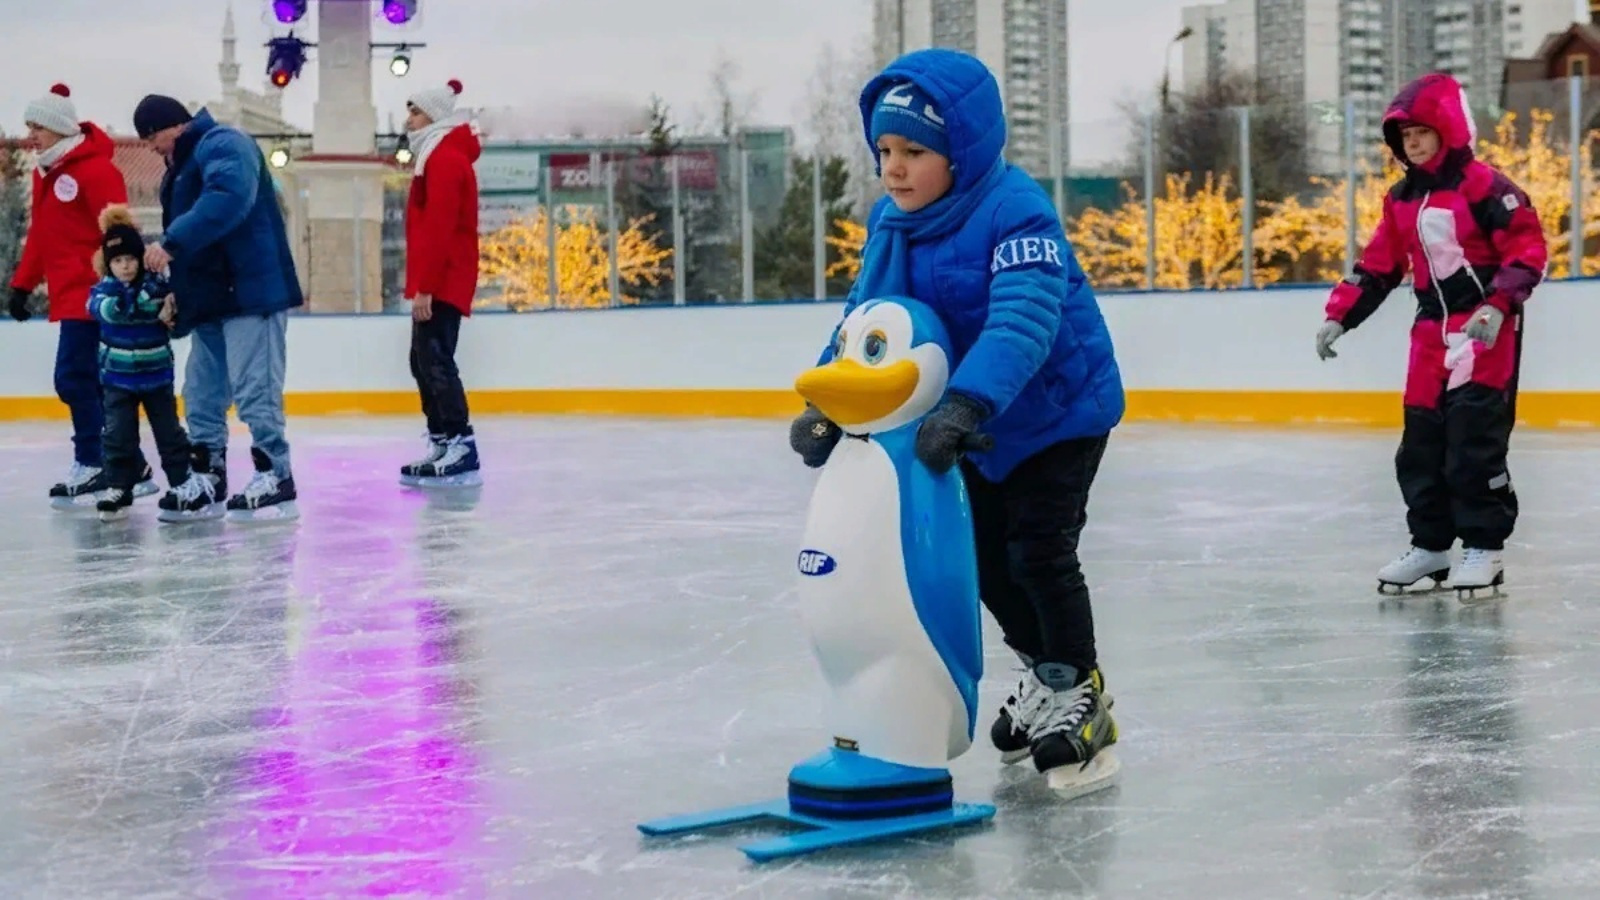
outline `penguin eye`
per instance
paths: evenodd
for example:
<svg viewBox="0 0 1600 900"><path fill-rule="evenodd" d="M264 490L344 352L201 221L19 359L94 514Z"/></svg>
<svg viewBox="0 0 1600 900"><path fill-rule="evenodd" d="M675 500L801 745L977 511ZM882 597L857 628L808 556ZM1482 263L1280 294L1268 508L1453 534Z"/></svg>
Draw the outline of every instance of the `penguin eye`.
<svg viewBox="0 0 1600 900"><path fill-rule="evenodd" d="M881 331L873 331L867 335L863 343L863 357L868 364L876 364L882 361L887 349L887 338Z"/></svg>

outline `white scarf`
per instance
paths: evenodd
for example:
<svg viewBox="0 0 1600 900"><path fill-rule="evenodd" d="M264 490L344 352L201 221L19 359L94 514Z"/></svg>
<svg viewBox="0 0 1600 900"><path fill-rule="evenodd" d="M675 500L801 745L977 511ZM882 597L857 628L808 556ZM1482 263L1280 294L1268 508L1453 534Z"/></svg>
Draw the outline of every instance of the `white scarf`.
<svg viewBox="0 0 1600 900"><path fill-rule="evenodd" d="M414 156L414 176L419 177L423 175L427 161L438 145L450 131L470 121L470 113L463 111L444 119L429 124L421 129L408 133L408 144Z"/></svg>
<svg viewBox="0 0 1600 900"><path fill-rule="evenodd" d="M61 161L66 155L86 141L86 135L81 133L63 139L47 150L41 151L37 154L37 164L41 171L47 171Z"/></svg>

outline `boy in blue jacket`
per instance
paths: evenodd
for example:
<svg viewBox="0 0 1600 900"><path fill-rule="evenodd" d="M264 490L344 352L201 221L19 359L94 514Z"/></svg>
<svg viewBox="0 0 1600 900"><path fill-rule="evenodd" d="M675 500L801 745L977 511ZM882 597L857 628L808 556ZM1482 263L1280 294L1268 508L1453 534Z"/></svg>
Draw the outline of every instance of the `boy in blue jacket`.
<svg viewBox="0 0 1600 900"><path fill-rule="evenodd" d="M190 478L190 443L179 419L174 389L174 364L169 333L174 310L167 281L143 268L145 245L126 205L110 205L101 213L102 245L93 261L102 278L90 291L87 311L100 325L99 363L105 418L103 445L108 487L96 504L103 518L118 518L133 504L133 487L141 475L139 449L139 411L142 405L151 427L169 488L176 489Z"/></svg>
<svg viewBox="0 0 1600 900"><path fill-rule="evenodd" d="M956 351L946 397L918 428L916 454L935 472L960 464L970 492L982 600L1025 665L1024 675L999 712L990 736L1007 764L1031 757L1038 771L1085 766L1118 738L1096 653L1090 600L1077 553L1088 497L1110 433L1124 413L1124 392L1107 327L1050 199L1031 177L1002 159L1006 130L998 84L979 59L949 49L928 49L902 56L867 84L860 97L864 125L887 193L871 210L861 272L846 299L845 316L863 300L892 295L914 296L940 313ZM791 446L812 467L823 465L842 431L810 406L791 426ZM993 438L993 449L962 458L962 441L980 430Z"/></svg>

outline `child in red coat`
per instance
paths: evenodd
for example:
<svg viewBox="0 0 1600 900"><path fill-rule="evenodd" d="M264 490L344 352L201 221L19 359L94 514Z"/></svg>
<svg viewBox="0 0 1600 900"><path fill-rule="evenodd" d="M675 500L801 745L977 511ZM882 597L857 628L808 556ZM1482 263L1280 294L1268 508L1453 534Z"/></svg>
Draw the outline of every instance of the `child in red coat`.
<svg viewBox="0 0 1600 900"><path fill-rule="evenodd" d="M1539 218L1526 193L1500 172L1474 159L1474 128L1462 87L1449 75L1434 73L1419 78L1399 92L1383 119L1383 137L1406 171L1384 199L1382 219L1354 270L1333 291L1316 341L1319 357L1333 357L1332 342L1370 316L1411 269L1417 304L1404 397L1404 429L1396 460L1397 477L1407 508L1412 548L1379 571L1380 587L1408 587L1426 578L1449 581L1462 594L1503 582L1502 550L1517 518L1518 504L1507 465L1509 439L1514 423L1523 306L1546 271L1547 243ZM1450 552L1459 538L1463 553L1452 567Z"/></svg>
<svg viewBox="0 0 1600 900"><path fill-rule="evenodd" d="M462 84L452 79L445 88L420 91L409 99L406 126L415 164L406 218L406 298L412 302L413 322L410 361L428 428L430 451L426 458L402 467L401 483L413 485L468 485L480 483L478 456L464 389L454 358L462 319L470 315L478 277L478 186L473 166L482 150L467 113L454 109Z"/></svg>

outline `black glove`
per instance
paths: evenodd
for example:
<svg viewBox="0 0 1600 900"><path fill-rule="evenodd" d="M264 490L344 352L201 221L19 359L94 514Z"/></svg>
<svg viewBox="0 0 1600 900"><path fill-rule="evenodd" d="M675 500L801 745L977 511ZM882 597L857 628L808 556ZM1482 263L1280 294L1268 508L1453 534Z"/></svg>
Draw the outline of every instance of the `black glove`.
<svg viewBox="0 0 1600 900"><path fill-rule="evenodd" d="M13 319L19 322L26 321L31 317L31 313L28 309L28 302L32 293L18 288L13 288L9 304L9 312Z"/></svg>
<svg viewBox="0 0 1600 900"><path fill-rule="evenodd" d="M812 405L808 404L804 412L792 422L790 430L790 445L808 467L818 468L824 465L843 434L842 430Z"/></svg>
<svg viewBox="0 0 1600 900"><path fill-rule="evenodd" d="M917 457L934 472L942 474L955 466L968 442L989 413L982 403L964 395L952 393L924 418L917 431L915 449Z"/></svg>

